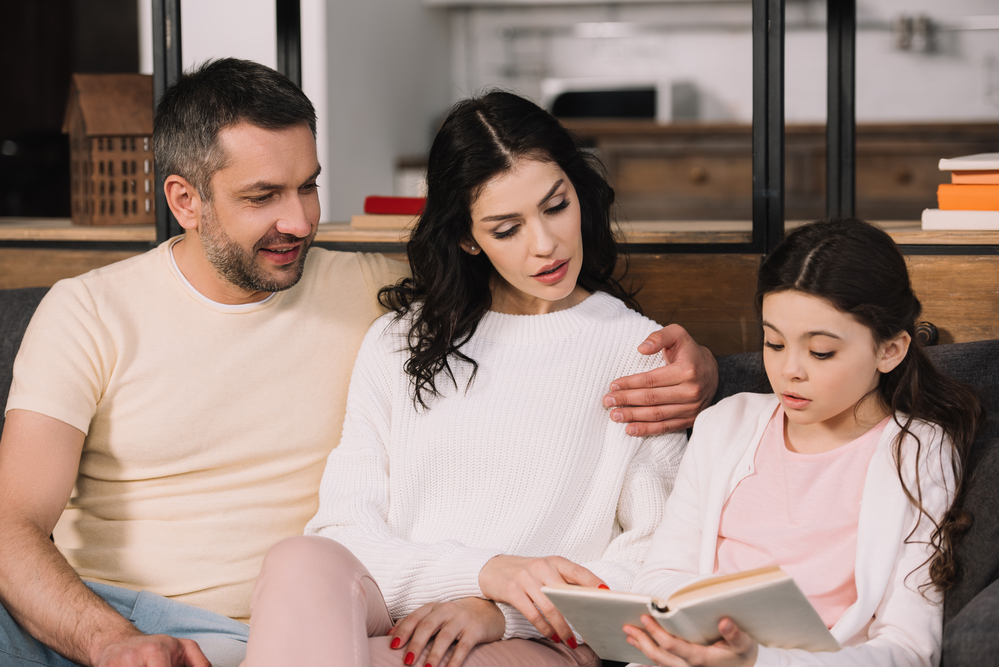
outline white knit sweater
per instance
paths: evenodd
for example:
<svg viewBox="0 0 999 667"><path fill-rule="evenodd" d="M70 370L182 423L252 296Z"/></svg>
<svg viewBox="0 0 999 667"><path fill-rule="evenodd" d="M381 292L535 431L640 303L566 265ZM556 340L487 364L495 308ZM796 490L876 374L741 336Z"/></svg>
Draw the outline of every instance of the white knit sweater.
<svg viewBox="0 0 999 667"><path fill-rule="evenodd" d="M661 355L641 356L635 347L659 325L626 308L621 301L599 291L573 308L545 315L519 316L487 312L463 351L480 365L473 383L466 391L470 365L452 361L459 388L438 377L437 383L445 396L432 400L429 410L414 408L411 380L403 371L409 318L394 323L390 314L375 322L362 344L352 376L342 440L329 457L320 490L320 509L305 531L332 538L348 547L374 575L393 618L399 619L426 603L481 595L477 574L488 560L499 553L535 557L559 555L586 566L615 590L629 590L661 517L687 439L682 432L647 438L627 436L625 426L611 421L601 401L611 382L621 376L649 370L662 364ZM540 636L514 608L500 604L506 618L506 638Z"/></svg>

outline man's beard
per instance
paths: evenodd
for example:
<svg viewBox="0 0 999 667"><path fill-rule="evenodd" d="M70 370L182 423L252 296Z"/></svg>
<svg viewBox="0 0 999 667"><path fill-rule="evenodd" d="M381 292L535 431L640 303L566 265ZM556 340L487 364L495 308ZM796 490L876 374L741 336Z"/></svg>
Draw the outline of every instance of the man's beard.
<svg viewBox="0 0 999 667"><path fill-rule="evenodd" d="M268 274L256 261L258 249L274 245L296 243L301 239L292 235L275 232L259 240L250 253L245 250L228 236L220 224L212 206L208 205L203 210L200 234L201 242L207 258L218 274L231 284L239 288L255 292L274 292L286 290L297 284L303 273L306 256L314 234L304 240L299 256L295 262L283 267L276 267L278 275Z"/></svg>

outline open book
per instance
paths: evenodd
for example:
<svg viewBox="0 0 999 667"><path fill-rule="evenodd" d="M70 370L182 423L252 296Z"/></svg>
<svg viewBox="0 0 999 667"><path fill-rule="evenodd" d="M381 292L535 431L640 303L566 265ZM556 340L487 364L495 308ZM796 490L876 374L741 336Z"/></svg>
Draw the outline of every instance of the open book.
<svg viewBox="0 0 999 667"><path fill-rule="evenodd" d="M622 628L626 624L643 628L640 618L644 613L653 616L666 631L693 643L709 644L720 639L718 624L726 616L765 647L799 648L815 652L839 650L839 645L795 582L777 566L744 572L701 579L678 590L664 600L640 594L618 592L568 585L542 588L542 592L548 597L588 645L603 659L647 664L650 660L628 642Z"/></svg>

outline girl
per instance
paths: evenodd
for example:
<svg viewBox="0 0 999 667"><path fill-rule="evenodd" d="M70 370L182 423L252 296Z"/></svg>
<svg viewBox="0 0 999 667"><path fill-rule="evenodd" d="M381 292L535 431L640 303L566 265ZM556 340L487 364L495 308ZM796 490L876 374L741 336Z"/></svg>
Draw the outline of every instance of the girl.
<svg viewBox="0 0 999 667"><path fill-rule="evenodd" d="M644 628L625 627L629 640L658 665L929 665L938 663L942 621L940 593L955 581L954 539L968 522L952 503L961 490L961 465L984 415L973 392L934 369L913 337L921 306L911 287L904 257L887 234L856 219L809 224L794 231L760 266L756 302L764 337L763 361L774 395L738 394L699 415L667 511L633 589L663 597L698 576L728 573L777 564L795 579L843 648L834 654L763 648L726 618L718 626L723 639L711 646L692 645L666 634L651 617L643 617Z"/></svg>
<svg viewBox="0 0 999 667"><path fill-rule="evenodd" d="M532 103L511 94L496 92L457 104L443 125L429 154L426 206L407 248L414 277L382 291L383 300L393 311L373 324L360 350L352 378L341 444L330 455L320 491L320 508L303 536L280 543L267 556L254 595L247 665L580 665L600 664L540 591L542 585L564 582L629 588L661 516L686 439L682 433L643 438L628 436L625 425L609 420L599 401L611 380L659 365L630 347L660 327L627 307L633 300L611 276L618 260L608 211L614 194L590 159L552 117Z"/></svg>

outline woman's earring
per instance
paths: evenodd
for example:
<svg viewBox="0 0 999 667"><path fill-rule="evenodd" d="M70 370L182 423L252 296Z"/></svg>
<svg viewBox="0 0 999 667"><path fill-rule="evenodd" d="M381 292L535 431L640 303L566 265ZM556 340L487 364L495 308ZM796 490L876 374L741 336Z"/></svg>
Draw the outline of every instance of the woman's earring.
<svg viewBox="0 0 999 667"><path fill-rule="evenodd" d="M471 252L475 252L476 251L476 247L473 245L471 245L469 249L470 249Z"/></svg>

